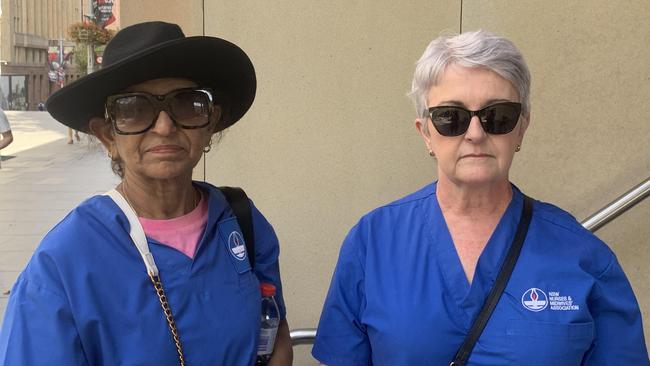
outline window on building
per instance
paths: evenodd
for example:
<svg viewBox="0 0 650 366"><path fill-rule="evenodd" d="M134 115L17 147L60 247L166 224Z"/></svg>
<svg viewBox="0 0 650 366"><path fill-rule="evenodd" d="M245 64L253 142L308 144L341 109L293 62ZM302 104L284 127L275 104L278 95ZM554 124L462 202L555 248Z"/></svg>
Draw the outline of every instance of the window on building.
<svg viewBox="0 0 650 366"><path fill-rule="evenodd" d="M11 76L11 109L16 110L27 110L28 104L26 80L26 76L22 75L18 76Z"/></svg>
<svg viewBox="0 0 650 366"><path fill-rule="evenodd" d="M0 79L0 106L3 110L7 110L9 109L10 77L11 76L1 76Z"/></svg>
<svg viewBox="0 0 650 366"><path fill-rule="evenodd" d="M27 110L28 106L28 93L26 83L26 75L3 75L0 79L0 89L1 87L0 103L3 109L10 110Z"/></svg>

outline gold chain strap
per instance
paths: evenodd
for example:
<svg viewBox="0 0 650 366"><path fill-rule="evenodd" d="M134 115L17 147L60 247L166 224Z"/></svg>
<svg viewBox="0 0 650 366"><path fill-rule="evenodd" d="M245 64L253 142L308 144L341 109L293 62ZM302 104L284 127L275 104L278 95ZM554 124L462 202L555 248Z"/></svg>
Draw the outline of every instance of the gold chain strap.
<svg viewBox="0 0 650 366"><path fill-rule="evenodd" d="M181 366L185 366L185 362L179 335L178 331L176 327L172 312L168 302L159 276L154 276L150 274L149 276L152 282L160 301L163 311L172 334L173 339L175 343Z"/></svg>

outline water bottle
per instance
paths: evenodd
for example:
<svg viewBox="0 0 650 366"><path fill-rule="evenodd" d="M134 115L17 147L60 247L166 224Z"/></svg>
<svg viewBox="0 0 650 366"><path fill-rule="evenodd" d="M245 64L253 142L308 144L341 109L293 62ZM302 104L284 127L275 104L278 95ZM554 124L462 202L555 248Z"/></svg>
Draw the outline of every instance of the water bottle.
<svg viewBox="0 0 650 366"><path fill-rule="evenodd" d="M277 332L280 320L279 308L274 297L276 292L276 289L274 285L269 283L262 283L260 286L262 296L261 305L261 324L257 352L256 366L262 366L267 364L271 357L274 347Z"/></svg>

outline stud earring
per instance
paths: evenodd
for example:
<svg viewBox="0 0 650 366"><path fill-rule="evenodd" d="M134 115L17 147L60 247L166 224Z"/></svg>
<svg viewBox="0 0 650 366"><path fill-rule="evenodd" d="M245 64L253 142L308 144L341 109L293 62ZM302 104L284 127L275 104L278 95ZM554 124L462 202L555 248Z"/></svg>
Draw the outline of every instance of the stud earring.
<svg viewBox="0 0 650 366"><path fill-rule="evenodd" d="M518 144L515 148L515 152L519 152L521 149L521 145Z"/></svg>

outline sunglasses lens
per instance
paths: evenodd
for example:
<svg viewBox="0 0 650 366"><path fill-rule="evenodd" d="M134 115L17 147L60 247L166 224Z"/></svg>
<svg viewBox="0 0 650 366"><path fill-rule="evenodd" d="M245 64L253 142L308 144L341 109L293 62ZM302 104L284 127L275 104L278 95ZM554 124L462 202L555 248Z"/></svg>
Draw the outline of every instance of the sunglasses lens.
<svg viewBox="0 0 650 366"><path fill-rule="evenodd" d="M477 112L472 112L460 107L451 106L431 107L429 111L433 125L441 135L450 137L462 135L466 133L471 121L472 115L478 115L483 129L486 133L493 134L506 134L511 132L517 124L521 113L521 104L513 102L496 103Z"/></svg>
<svg viewBox="0 0 650 366"><path fill-rule="evenodd" d="M485 132L492 134L506 134L512 131L517 124L520 114L521 108L519 103L500 103L484 108L481 112L481 121Z"/></svg>
<svg viewBox="0 0 650 366"><path fill-rule="evenodd" d="M209 113L210 100L207 94L201 91L188 90L190 91L182 91L176 94L170 101L170 109L176 121L180 124L187 127L195 127L205 125L208 121L209 117Z"/></svg>
<svg viewBox="0 0 650 366"><path fill-rule="evenodd" d="M113 117L115 121L117 129L122 132L129 133L139 132L147 129L154 119L154 107L146 97L137 95L131 95L118 98L114 101L113 108Z"/></svg>
<svg viewBox="0 0 650 366"><path fill-rule="evenodd" d="M454 107L436 107L430 109L431 119L434 126L439 133L444 136L458 136L464 134L467 130L470 120L470 116L468 112L460 108Z"/></svg>
<svg viewBox="0 0 650 366"><path fill-rule="evenodd" d="M107 111L114 121L118 133L131 134L143 133L153 126L161 110L167 111L178 126L185 128L200 128L209 124L212 97L209 91L202 89L197 90L187 89L181 89L170 93L165 96L156 96L143 93L133 93L109 97L107 104Z"/></svg>

